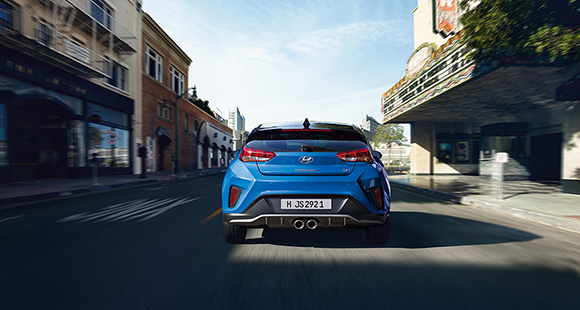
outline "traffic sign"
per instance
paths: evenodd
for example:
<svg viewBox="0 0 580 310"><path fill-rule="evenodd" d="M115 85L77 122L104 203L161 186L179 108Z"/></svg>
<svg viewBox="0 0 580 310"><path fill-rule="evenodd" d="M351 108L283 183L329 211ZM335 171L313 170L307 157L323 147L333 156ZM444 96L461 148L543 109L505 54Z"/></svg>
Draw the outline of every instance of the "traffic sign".
<svg viewBox="0 0 580 310"><path fill-rule="evenodd" d="M509 158L509 154L505 152L500 152L496 153L496 162L501 163L507 163Z"/></svg>

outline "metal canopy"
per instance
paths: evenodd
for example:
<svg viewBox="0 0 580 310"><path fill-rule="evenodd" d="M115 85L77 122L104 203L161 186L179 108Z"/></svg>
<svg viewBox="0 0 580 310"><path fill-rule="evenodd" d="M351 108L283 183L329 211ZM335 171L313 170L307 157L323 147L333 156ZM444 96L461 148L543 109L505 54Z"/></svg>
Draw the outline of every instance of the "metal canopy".
<svg viewBox="0 0 580 310"><path fill-rule="evenodd" d="M504 66L474 78L427 101L389 120L388 123L408 123L416 121L461 122L487 122L491 120L527 113L561 104L563 101L556 101L555 89L565 81L564 67L559 66L518 65L516 66Z"/></svg>

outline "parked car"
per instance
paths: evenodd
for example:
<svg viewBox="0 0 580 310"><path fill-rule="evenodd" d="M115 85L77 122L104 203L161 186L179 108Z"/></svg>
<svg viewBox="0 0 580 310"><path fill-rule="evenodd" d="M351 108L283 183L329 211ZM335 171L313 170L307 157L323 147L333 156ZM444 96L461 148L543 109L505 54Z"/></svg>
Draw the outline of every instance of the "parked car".
<svg viewBox="0 0 580 310"><path fill-rule="evenodd" d="M309 122L307 118L303 123L293 122L260 125L251 132L242 148L232 161L224 178L222 187L223 237L227 243L244 243L248 228L292 228L296 229L341 228L365 228L367 242L373 244L384 244L388 242L389 234L390 199L391 192L387 174L380 160L382 154L372 150L363 133L357 126L339 123L321 122Z"/></svg>

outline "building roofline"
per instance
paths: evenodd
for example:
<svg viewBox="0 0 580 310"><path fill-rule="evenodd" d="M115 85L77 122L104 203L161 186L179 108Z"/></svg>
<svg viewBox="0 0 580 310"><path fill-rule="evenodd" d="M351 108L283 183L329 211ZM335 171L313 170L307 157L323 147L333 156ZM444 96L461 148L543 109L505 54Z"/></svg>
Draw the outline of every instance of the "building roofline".
<svg viewBox="0 0 580 310"><path fill-rule="evenodd" d="M172 47L178 53L181 58L187 62L188 66L192 63L192 60L181 48L157 23L147 12L143 12L143 22L151 27L153 30L157 32L158 37L164 41Z"/></svg>

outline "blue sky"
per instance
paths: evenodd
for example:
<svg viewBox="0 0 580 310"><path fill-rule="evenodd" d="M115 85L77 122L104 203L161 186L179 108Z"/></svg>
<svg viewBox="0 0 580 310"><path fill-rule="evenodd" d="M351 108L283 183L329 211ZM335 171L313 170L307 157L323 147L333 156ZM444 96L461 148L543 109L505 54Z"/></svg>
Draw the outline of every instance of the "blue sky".
<svg viewBox="0 0 580 310"><path fill-rule="evenodd" d="M360 125L366 113L381 122L380 103L381 95L404 76L406 63L413 50L413 26L412 11L417 5L416 0L363 0L357 1L335 0L308 1L296 0L281 1L269 0L174 0L168 1L144 0L144 9L186 53L193 60L189 73L189 87L196 85L199 97L210 102L210 107L227 117L227 110L238 107L246 119L246 130L250 130L261 123L277 121L310 119L347 122Z"/></svg>

